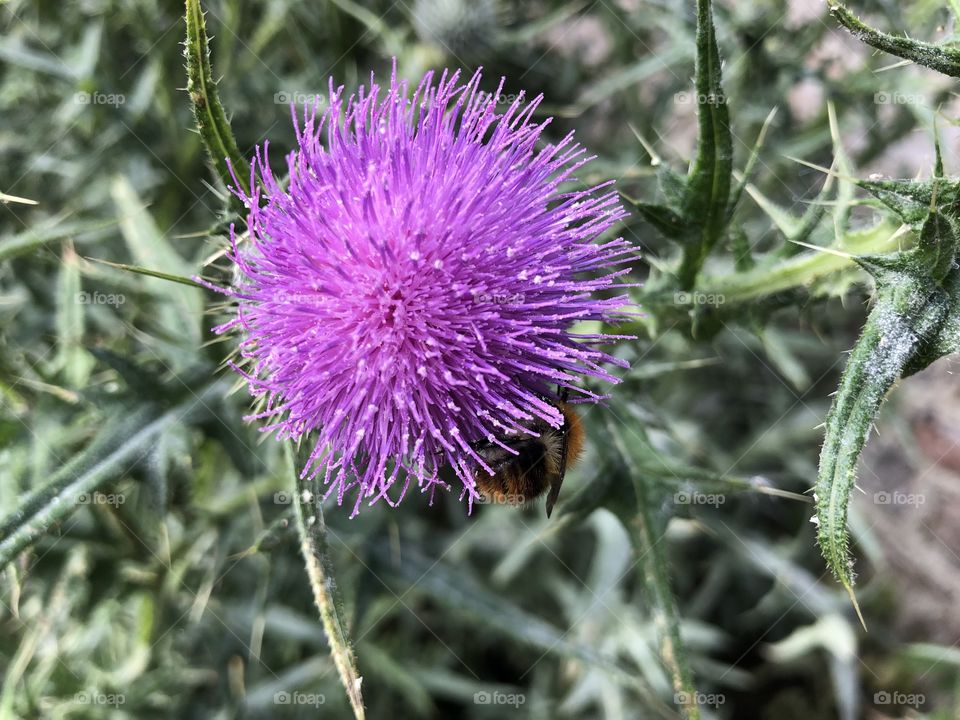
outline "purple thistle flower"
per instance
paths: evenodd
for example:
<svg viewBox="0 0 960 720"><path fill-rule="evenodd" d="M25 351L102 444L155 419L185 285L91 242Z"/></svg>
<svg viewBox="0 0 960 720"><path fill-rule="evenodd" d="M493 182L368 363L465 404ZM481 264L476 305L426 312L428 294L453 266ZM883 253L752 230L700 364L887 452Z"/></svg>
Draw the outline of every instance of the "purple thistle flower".
<svg viewBox="0 0 960 720"><path fill-rule="evenodd" d="M556 387L569 387L588 403L602 398L577 385L583 375L618 382L603 366L626 364L591 346L621 336L574 334L570 326L584 320L618 321L633 315L629 296L598 297L596 292L618 287L636 251L622 239L600 241L600 236L625 214L608 182L590 190L561 190L588 159L570 136L537 149L545 125L531 120L541 98L524 105L522 94L502 113L496 111L501 88L494 97L479 90L480 74L459 85L459 73L427 74L414 92L394 74L385 94L374 82L346 100L331 83L328 109L305 112L302 128L293 114L300 147L288 155L289 180L285 188L270 172L265 142L251 169L251 195L245 198L250 244L231 250L240 278L228 293L236 300L236 317L216 331L241 330L239 371L262 406L255 416L280 438L297 438L316 430L318 439L302 474L321 477L342 504L345 494L356 490L354 516L363 500L398 503L414 478L423 491L449 487L437 474L448 463L462 484L461 497L478 498L473 473L487 468L470 443L522 431L535 417L559 428L563 415L550 400Z"/></svg>

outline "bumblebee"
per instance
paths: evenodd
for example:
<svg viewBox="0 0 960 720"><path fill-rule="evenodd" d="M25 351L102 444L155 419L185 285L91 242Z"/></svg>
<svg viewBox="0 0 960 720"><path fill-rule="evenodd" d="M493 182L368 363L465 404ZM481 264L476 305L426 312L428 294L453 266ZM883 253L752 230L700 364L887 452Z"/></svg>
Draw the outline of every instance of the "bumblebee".
<svg viewBox="0 0 960 720"><path fill-rule="evenodd" d="M483 440L472 444L473 449L495 473L491 474L482 469L477 473L476 482L478 488L488 502L522 504L537 498L549 490L546 502L546 514L549 519L556 502L568 467L572 466L582 454L585 435L581 419L567 402L568 390L564 388L556 405L563 415L563 424L558 429L537 417L525 427L531 432L503 435L496 439L511 451L494 442Z"/></svg>

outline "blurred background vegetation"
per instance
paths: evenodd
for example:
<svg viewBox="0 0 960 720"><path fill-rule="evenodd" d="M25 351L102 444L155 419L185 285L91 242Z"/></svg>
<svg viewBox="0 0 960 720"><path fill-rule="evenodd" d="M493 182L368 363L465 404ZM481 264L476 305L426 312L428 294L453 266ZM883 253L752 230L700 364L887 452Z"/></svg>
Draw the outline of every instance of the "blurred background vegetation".
<svg viewBox="0 0 960 720"><path fill-rule="evenodd" d="M640 339L617 349L633 363L609 405L587 411L588 456L568 477L557 513L480 505L470 517L453 494L433 504L414 494L396 511L380 505L351 520L335 505L326 509L330 550L351 629L369 718L674 718L676 693L660 656L659 631L673 610L651 594L652 556L667 559L681 632L704 716L726 718L960 718L960 618L957 384L946 360L900 386L865 457L852 516L866 634L815 548L810 504L770 489L804 493L812 486L829 398L865 314L869 283L849 269L699 326L685 307L651 307ZM150 0L0 2L0 192L34 201L0 205L0 515L6 517L30 491L67 476L73 500L48 518L56 523L4 567L0 601L0 718L350 718L312 601L292 523L289 470L280 447L243 422L248 396L221 367L230 345L211 341L218 299L197 288L127 273L97 259L229 282L220 262L225 191L208 168L184 87L182 3ZM573 129L596 157L583 181L614 178L627 197L657 198L656 160L681 169L695 146L693 4L667 0L314 2L215 0L204 3L220 94L244 155L269 137L278 169L293 142L289 105L326 92L328 76L352 89L397 58L400 74L416 79L427 68L483 66L488 90L506 75L505 93L543 93L554 139ZM726 1L715 9L737 168L743 168L768 113L778 107L735 224L744 234L707 266L717 276L749 263L744 249L793 256L786 213L820 221L808 241L830 244L838 215L855 228L877 224L882 214L832 190L824 218L814 204L826 175L795 159L829 167L842 147L850 174L927 177L933 163L935 110L949 172L957 171L956 86L942 76L869 50L837 28L821 1ZM864 0L855 7L879 26L931 40L949 39L956 22L941 1ZM638 281L673 251L657 230L634 216L619 230L645 251ZM632 482L641 477L653 491L638 523ZM896 492L920 498L909 504L882 501Z"/></svg>

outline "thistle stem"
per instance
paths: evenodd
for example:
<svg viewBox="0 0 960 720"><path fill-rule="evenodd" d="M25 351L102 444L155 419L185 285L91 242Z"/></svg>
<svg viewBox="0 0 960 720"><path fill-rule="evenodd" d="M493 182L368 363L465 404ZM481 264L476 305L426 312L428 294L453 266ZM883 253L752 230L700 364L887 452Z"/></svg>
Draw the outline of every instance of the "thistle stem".
<svg viewBox="0 0 960 720"><path fill-rule="evenodd" d="M747 271L720 276L702 276L692 293L722 297L725 308L732 304L749 302L806 286L833 273L858 267L854 257L863 254L878 254L892 251L911 244L912 240L899 233L894 225L884 222L869 230L849 236L841 247L846 255L829 252L827 248L820 252L805 253L772 265L759 265ZM653 306L663 304L674 304L674 290L665 291L659 289L639 298L642 305Z"/></svg>
<svg viewBox="0 0 960 720"><path fill-rule="evenodd" d="M307 574L313 595L331 651L331 655L349 700L356 720L364 720L365 712L361 691L362 678L359 674L344 617L341 599L334 578L332 563L328 553L325 524L319 499L308 489L302 489L294 460L295 448L287 447L290 470L292 501L295 510L294 515Z"/></svg>

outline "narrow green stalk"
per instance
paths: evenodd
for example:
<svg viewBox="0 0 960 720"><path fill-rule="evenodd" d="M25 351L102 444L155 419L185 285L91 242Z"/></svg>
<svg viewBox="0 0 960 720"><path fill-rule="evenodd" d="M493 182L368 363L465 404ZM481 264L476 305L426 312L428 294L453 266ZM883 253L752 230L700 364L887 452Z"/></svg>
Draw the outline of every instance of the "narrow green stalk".
<svg viewBox="0 0 960 720"><path fill-rule="evenodd" d="M86 258L92 262L97 263L135 274L143 275L148 277L152 277L174 283L198 288L205 289L205 286L191 278L159 271L148 268L122 263L117 263L105 260L94 258Z"/></svg>
<svg viewBox="0 0 960 720"><path fill-rule="evenodd" d="M346 623L338 589L335 583L332 563L328 553L325 525L319 498L307 488L301 488L295 461L296 449L288 445L286 449L295 519L308 578L330 648L332 657L349 700L356 720L363 720L365 713L361 691L362 678L359 674Z"/></svg>
<svg viewBox="0 0 960 720"><path fill-rule="evenodd" d="M201 8L199 0L186 0L186 39L184 52L187 63L187 89L192 103L197 127L215 170L226 187L239 184L241 192L249 193L249 167L239 150L226 115L220 101L211 69L209 42L205 27L204 13ZM243 211L241 203L235 197L230 200L232 208ZM235 183L230 171L228 161L233 167L236 177Z"/></svg>

